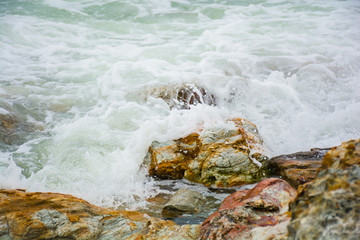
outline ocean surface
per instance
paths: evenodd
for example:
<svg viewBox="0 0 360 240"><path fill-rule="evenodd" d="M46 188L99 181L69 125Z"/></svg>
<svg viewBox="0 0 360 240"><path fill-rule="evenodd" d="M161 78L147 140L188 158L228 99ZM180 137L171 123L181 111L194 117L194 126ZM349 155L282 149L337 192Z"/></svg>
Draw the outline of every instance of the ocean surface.
<svg viewBox="0 0 360 240"><path fill-rule="evenodd" d="M160 183L148 177L145 170L140 167L152 141L165 141L183 137L202 126L209 127L223 126L226 119L233 117L244 117L256 124L270 156L305 150L315 147L331 147L350 139L360 137L360 0L335 1L291 0L131 0L125 1L103 0L0 0L0 121L0 188L21 188L30 191L48 191L72 194L102 206L125 206L129 209L142 208L146 203L146 199L166 190ZM216 99L216 104L199 104L188 109L171 107L160 95L171 95L183 86L204 89ZM205 188L182 181L176 184L190 186L208 194Z"/></svg>

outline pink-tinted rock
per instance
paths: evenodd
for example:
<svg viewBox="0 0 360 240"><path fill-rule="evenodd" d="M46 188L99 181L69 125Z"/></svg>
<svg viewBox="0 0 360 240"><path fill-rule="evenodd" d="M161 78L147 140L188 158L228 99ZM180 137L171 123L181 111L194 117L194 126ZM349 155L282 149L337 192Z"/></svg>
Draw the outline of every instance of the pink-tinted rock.
<svg viewBox="0 0 360 240"><path fill-rule="evenodd" d="M289 220L289 218L286 214L289 202L295 198L296 192L288 183L280 179L270 178L262 181L250 190L237 192L229 196L224 202L218 211L213 214L204 221L201 228L200 239L253 239L252 236L257 236L256 231L262 230L255 228L269 227ZM277 231L286 234L286 224L281 224L284 229ZM280 238L285 236L277 236Z"/></svg>
<svg viewBox="0 0 360 240"><path fill-rule="evenodd" d="M242 205L242 202L245 197L247 194L249 190L240 190L230 195L224 199L219 208L219 210L225 209L229 209L234 208L240 205Z"/></svg>

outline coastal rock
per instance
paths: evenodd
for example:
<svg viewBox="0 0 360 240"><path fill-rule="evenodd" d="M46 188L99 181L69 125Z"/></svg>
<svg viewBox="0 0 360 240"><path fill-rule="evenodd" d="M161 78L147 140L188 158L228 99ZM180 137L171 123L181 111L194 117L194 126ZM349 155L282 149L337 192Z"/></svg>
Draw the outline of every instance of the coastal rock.
<svg viewBox="0 0 360 240"><path fill-rule="evenodd" d="M0 144L3 143L10 145L16 144L20 144L24 141L24 137L29 135L29 133L39 130L43 130L43 127L33 123L29 123L26 116L18 109L14 107L9 104L7 104L0 102ZM17 107L21 109L20 105Z"/></svg>
<svg viewBox="0 0 360 240"><path fill-rule="evenodd" d="M0 239L22 240L27 239L111 239L119 240L128 239L196 239L200 229L200 225L185 225L181 226L177 225L173 222L150 217L147 215L139 212L125 211L116 211L111 209L96 207L83 200L69 195L54 193L29 193L17 190L0 190Z"/></svg>
<svg viewBox="0 0 360 240"><path fill-rule="evenodd" d="M286 214L289 202L295 198L296 192L288 183L283 180L274 178L270 178L262 181L256 185L253 189L237 192L227 197L223 202L218 211L213 214L203 222L199 239L259 239L258 236L261 235L263 239L285 239L287 232L286 227L290 217Z"/></svg>
<svg viewBox="0 0 360 240"><path fill-rule="evenodd" d="M189 214L197 213L200 211L201 205L204 200L204 198L200 192L195 191L188 189L179 189L170 199L165 205L162 211L162 215L166 217L175 217L186 213Z"/></svg>
<svg viewBox="0 0 360 240"><path fill-rule="evenodd" d="M15 190L0 190L0 216L6 218L6 223L7 233L11 239L48 239L57 237L77 239L89 239L97 237L101 231L101 223L102 215L112 216L112 213L95 207L80 199L75 198L69 195L65 195L50 193L45 194L37 193L27 193Z"/></svg>
<svg viewBox="0 0 360 240"><path fill-rule="evenodd" d="M268 168L272 175L276 176L280 176L294 187L297 188L298 186L314 180L317 172L321 165L322 159L326 152L330 150L330 148L325 148L321 149L315 148L308 151L299 152L291 154L277 156L272 158L266 162L266 168Z"/></svg>
<svg viewBox="0 0 360 240"><path fill-rule="evenodd" d="M344 170L355 165L359 166L360 164L360 139L356 139L358 140L352 140L342 143L342 145L337 147L332 148L324 157L321 166L320 170L325 170L331 168L336 169L340 169Z"/></svg>
<svg viewBox="0 0 360 240"><path fill-rule="evenodd" d="M230 120L234 123L235 128L231 129L220 128L216 129L203 129L198 133L194 133L184 138L162 144L157 142L153 143L149 150L149 153L151 161L149 171L149 175L162 178L178 179L184 177L191 181L201 183L207 186L215 185L219 187L229 187L258 182L265 176L265 171L261 164L267 160L262 145L262 139L255 125L245 119L238 118Z"/></svg>
<svg viewBox="0 0 360 240"><path fill-rule="evenodd" d="M240 190L233 193L224 199L221 204L219 208L219 210L226 209L230 209L234 208L243 204L242 200L246 197L247 193L251 190Z"/></svg>
<svg viewBox="0 0 360 240"><path fill-rule="evenodd" d="M133 240L193 240L197 239L200 231L200 225L178 225L171 221L166 221L155 219L156 220L149 221L144 229L140 233L134 234L129 237L125 238L120 239ZM115 238L105 238L111 240Z"/></svg>
<svg viewBox="0 0 360 240"><path fill-rule="evenodd" d="M153 142L149 149L150 157L150 161L149 174L152 176L157 177L161 179L179 179L183 178L186 169L191 158L196 157L199 151L199 147L200 141L198 138L200 134L194 133L186 137L179 139L175 141L170 141L162 143L157 142Z"/></svg>
<svg viewBox="0 0 360 240"><path fill-rule="evenodd" d="M190 106L194 106L200 104L206 104L212 106L216 106L216 99L214 95L202 86L192 83L185 84L177 85L173 86L159 87L155 89L151 90L149 95L155 97L163 99L171 108L184 109L190 109Z"/></svg>
<svg viewBox="0 0 360 240"><path fill-rule="evenodd" d="M177 144L173 141L163 143L153 142L149 150L151 154L151 161L149 170L149 174L152 176L157 177L161 179L179 179L183 178L184 171L187 167L187 160L183 154L179 153Z"/></svg>
<svg viewBox="0 0 360 240"><path fill-rule="evenodd" d="M341 146L332 148L324 157L322 163L319 173L314 181L305 185L300 191L296 199L290 206L292 217L291 221L288 227L289 233L289 239L360 239L360 139L344 142Z"/></svg>

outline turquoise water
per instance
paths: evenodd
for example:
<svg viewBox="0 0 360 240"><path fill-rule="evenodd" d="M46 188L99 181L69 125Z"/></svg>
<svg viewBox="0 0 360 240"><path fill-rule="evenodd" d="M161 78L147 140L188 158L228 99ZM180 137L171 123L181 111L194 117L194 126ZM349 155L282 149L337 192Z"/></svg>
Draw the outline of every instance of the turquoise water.
<svg viewBox="0 0 360 240"><path fill-rule="evenodd" d="M264 1L221 1L153 0L149 1L75 0L12 1L0 0L0 116L13 119L14 124L10 129L0 132L0 186L7 188L25 188L32 191L52 191L73 194L100 205L115 206L123 204L133 209L144 204L145 199L158 193L161 189L139 168L152 140L164 141L182 137L196 130L199 125L218 126L231 117L245 117L257 125L271 156L319 147L330 147L360 135L360 29L360 1ZM172 108L154 92L159 91L172 92L174 88L187 85L204 87L216 97L217 106L197 105L188 110Z"/></svg>

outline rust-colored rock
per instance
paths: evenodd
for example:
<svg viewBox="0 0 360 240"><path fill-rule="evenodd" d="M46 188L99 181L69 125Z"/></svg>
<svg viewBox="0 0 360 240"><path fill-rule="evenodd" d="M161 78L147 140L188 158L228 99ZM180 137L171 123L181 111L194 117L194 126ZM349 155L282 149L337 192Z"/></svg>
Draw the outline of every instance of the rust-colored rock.
<svg viewBox="0 0 360 240"><path fill-rule="evenodd" d="M322 162L320 170L323 170L328 168L345 169L351 166L356 165L360 165L360 145L359 140L351 140L349 141L344 143L340 146L336 147L334 147L326 154L325 155Z"/></svg>
<svg viewBox="0 0 360 240"><path fill-rule="evenodd" d="M360 239L360 215L359 211L360 207L360 139L344 142L341 146L332 148L324 157L321 167L315 180L307 184L301 188L296 199L290 206L292 217L291 221L288 227L289 233L289 239Z"/></svg>
<svg viewBox="0 0 360 240"><path fill-rule="evenodd" d="M15 240L34 239L116 239L196 239L200 226L198 225L189 225L179 226L172 222L150 217L143 213L127 211L116 211L111 209L96 207L81 199L69 195L54 193L29 193L17 190L0 190L0 239L11 239ZM172 238L166 238L167 235L172 236Z"/></svg>
<svg viewBox="0 0 360 240"><path fill-rule="evenodd" d="M184 138L164 143L154 142L150 148L149 153L151 161L149 171L150 175L161 178L178 179L184 177L191 181L201 183L207 186L215 185L219 187L229 187L258 182L266 175L262 164L267 158L262 147L262 140L255 125L245 119L238 118L230 120L234 123L235 128L231 129L220 128L216 129L203 129L198 133L194 133Z"/></svg>
<svg viewBox="0 0 360 240"><path fill-rule="evenodd" d="M317 172L321 165L322 159L325 154L331 148L325 148L321 149L315 148L309 151L293 153L293 154L282 155L272 158L266 162L266 168L268 168L272 175L281 176L285 180L289 182L293 187L297 188L298 186L314 180Z"/></svg>
<svg viewBox="0 0 360 240"><path fill-rule="evenodd" d="M0 216L5 217L7 222L8 232L11 239L48 239L58 237L77 239L91 239L97 237L101 231L100 222L104 217L114 217L120 214L109 210L99 208L91 205L85 201L72 196L53 193L27 193L22 191L12 190L0 190Z"/></svg>
<svg viewBox="0 0 360 240"><path fill-rule="evenodd" d="M168 144L162 144L162 146L158 147L158 143L154 142L149 149L151 156L151 163L149 169L149 175L156 177L163 179L179 179L183 178L184 172L187 167L187 160L184 155L179 152L178 144L173 144L173 140Z"/></svg>
<svg viewBox="0 0 360 240"><path fill-rule="evenodd" d="M199 138L199 134L194 133L186 137L179 139L175 141L170 141L163 143L153 142L149 150L151 161L150 160L149 175L157 177L163 179L179 179L183 178L185 170L187 169L190 159L196 157L199 151L199 146L200 142Z"/></svg>
<svg viewBox="0 0 360 240"><path fill-rule="evenodd" d="M295 198L296 192L288 183L280 179L270 178L262 181L251 190L236 192L225 199L220 209L203 222L199 239L255 239L259 232L264 232L263 239L285 239L286 235L286 224L282 224L290 219L286 213L289 202ZM267 227L267 232L272 235L266 235L262 228ZM274 231L270 231L270 227L278 224L282 225L274 227ZM279 234L274 237L274 232Z"/></svg>
<svg viewBox="0 0 360 240"><path fill-rule="evenodd" d="M243 205L243 201L247 194L250 190L240 190L230 195L224 199L219 208L220 209L218 210L235 208L235 207Z"/></svg>

